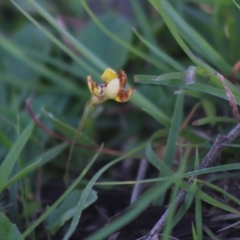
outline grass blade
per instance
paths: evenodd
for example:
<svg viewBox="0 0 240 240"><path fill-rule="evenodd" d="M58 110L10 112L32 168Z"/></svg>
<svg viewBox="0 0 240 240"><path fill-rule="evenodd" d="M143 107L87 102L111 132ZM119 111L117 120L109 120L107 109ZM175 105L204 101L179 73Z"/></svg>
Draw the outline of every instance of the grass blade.
<svg viewBox="0 0 240 240"><path fill-rule="evenodd" d="M27 0L36 11L45 19L58 31L72 44L75 48L92 62L100 69L98 70L103 70L107 68L108 66L100 59L88 49L78 41L72 36L56 22L54 18L44 9L36 2L32 0Z"/></svg>
<svg viewBox="0 0 240 240"><path fill-rule="evenodd" d="M203 239L202 232L202 227L203 229L202 222L202 207L201 200L197 198L195 200L195 217L196 227L198 239L201 240Z"/></svg>
<svg viewBox="0 0 240 240"><path fill-rule="evenodd" d="M230 72L231 68L227 62L206 42L204 38L192 29L179 15L174 9L167 1L163 0L159 1L155 0L150 0L150 1L157 9L161 14L164 19L165 22L168 26L171 32L170 25L169 25L169 20L167 24L167 18L164 16L168 15L174 23L174 25L178 27L180 33L194 49L204 56L209 61L224 72ZM162 14L164 10L168 14ZM171 28L174 27L172 24Z"/></svg>
<svg viewBox="0 0 240 240"><path fill-rule="evenodd" d="M71 236L76 228L83 210L83 207L86 200L95 183L102 174L109 168L113 165L120 161L120 160L124 159L124 156L122 156L107 164L99 170L89 182L83 191L80 199L77 205L77 209L72 220L70 227L64 237L63 240L68 240ZM125 155L130 155L134 152L136 152L136 150L134 150Z"/></svg>
<svg viewBox="0 0 240 240"><path fill-rule="evenodd" d="M99 155L103 146L101 146L98 151L95 154L87 165L82 172L77 178L69 187L58 199L58 200L54 202L54 204L49 207L27 230L26 228L25 232L23 233L23 237L27 237L36 227L50 215L52 211L56 209L61 202L67 197L80 182L85 175L88 171Z"/></svg>
<svg viewBox="0 0 240 240"><path fill-rule="evenodd" d="M99 75L97 71L89 66L86 62L80 59L75 53L70 50L60 41L50 33L43 27L30 15L18 4L13 0L10 1L31 21L31 22L42 31L45 35L49 37L49 39L53 42L62 50L78 63L81 66L88 71L94 76L98 76ZM56 27L60 28L56 23L52 17L45 12L43 12L49 16L55 25ZM41 12L40 10L44 10L40 7L40 9L39 11ZM43 13L43 17L45 16ZM62 30L62 31L66 32L63 30Z"/></svg>
<svg viewBox="0 0 240 240"><path fill-rule="evenodd" d="M173 68L177 70L182 71L184 70L184 67L168 55L162 51L161 50L159 47L157 47L146 40L134 29L133 31L137 36L141 42L142 42L157 55L162 59L163 59L163 64L162 62L164 69L164 70L168 71L170 70L169 67L165 66L164 65L167 65L164 63L167 63Z"/></svg>
<svg viewBox="0 0 240 240"><path fill-rule="evenodd" d="M174 112L172 118L172 123L169 132L167 142L166 151L164 157L164 161L167 166L171 168L175 153L176 146L177 140L178 142L179 131L181 124L183 112L184 96L181 92L180 94L178 94L177 100L175 105Z"/></svg>
<svg viewBox="0 0 240 240"><path fill-rule="evenodd" d="M43 165L47 163L56 156L64 150L68 145L67 143L63 143L58 146L51 149L46 152L38 157L34 160L33 160L31 164L19 172L14 176L5 184L4 189L10 185L14 182L20 179Z"/></svg>
<svg viewBox="0 0 240 240"><path fill-rule="evenodd" d="M182 180L181 179L180 175L175 173L162 161L157 157L153 150L151 146L151 142L155 139L153 137L157 137L155 136L154 135L147 144L146 149L146 154L150 162L154 162L159 164L157 166L160 171L168 176L171 176L172 178L173 183L184 189L185 191L189 191L190 187L189 185ZM209 196L200 190L198 189L197 188L195 196L208 203L221 209L223 209L230 212L240 214L240 212L239 211L220 202Z"/></svg>
<svg viewBox="0 0 240 240"><path fill-rule="evenodd" d="M153 5L159 12L163 18L170 31L178 43L191 60L198 66L202 68L202 74L206 73L209 74L209 77L216 86L221 86L221 84L215 74L216 70L211 67L203 61L194 55L187 45L183 40L177 31L175 26L171 19L167 13L168 9L172 9L171 5L166 1L162 0L158 1L159 0L150 0L150 1ZM231 68L224 63L223 63L221 59L218 59L218 57L216 57L216 61L219 62L217 66L222 65L221 68L225 66L225 68L227 67L226 71L227 73L231 71ZM228 81L228 85L232 91L232 92L236 94L238 92L236 88L231 84ZM220 70L223 71L223 69ZM175 16L170 16L173 17Z"/></svg>
<svg viewBox="0 0 240 240"><path fill-rule="evenodd" d="M240 10L240 5L234 0L232 0L239 10Z"/></svg>
<svg viewBox="0 0 240 240"><path fill-rule="evenodd" d="M31 122L25 130L24 130L7 155L0 166L0 193L3 190L8 180L8 178L13 168L13 167L17 160L21 152L27 141L31 135L34 127L35 126L33 122Z"/></svg>
<svg viewBox="0 0 240 240"><path fill-rule="evenodd" d="M155 186L151 188L141 197L133 204L131 210L129 211L125 214L121 216L117 219L112 222L105 227L99 230L95 233L94 233L85 239L87 240L99 240L106 239L106 237L115 232L123 226L125 225L140 214L151 202L151 201L163 192L165 192L167 189L171 184L171 180L168 182L162 183Z"/></svg>
<svg viewBox="0 0 240 240"><path fill-rule="evenodd" d="M59 85L60 86L67 91L68 91L75 94L75 95L79 95L79 87L75 84L73 83L71 79L64 78L58 74L44 66L45 65L40 64L32 59L31 59L25 55L23 51L18 47L0 35L0 45L2 45L5 51L7 51L12 55L22 61L36 71L42 75L45 76L55 84Z"/></svg>
<svg viewBox="0 0 240 240"><path fill-rule="evenodd" d="M102 70L108 67L106 64L98 60L95 55L93 55L90 51L85 49L80 43L64 30L60 28L53 18L40 6L34 1L30 1L31 3L38 12L68 39L71 43L74 46L83 54L88 58L94 57L93 61L98 68ZM164 126L169 126L170 119L158 108L139 93L136 90L130 101L147 111L151 115ZM99 77L99 74L94 70L83 64L78 57L74 54L62 44L52 35L45 30L42 26L38 24L36 20L35 20L13 0L11 0L16 7L34 24L38 27L53 41L53 37L55 43L64 51L87 70L94 76ZM73 86L72 91L74 87L74 93L78 95L81 90ZM94 16L94 21L98 22L97 18ZM161 65L156 65L161 69ZM87 5L84 2L83 0L83 5ZM152 61L149 57L147 60ZM135 50L138 51L140 50Z"/></svg>
<svg viewBox="0 0 240 240"><path fill-rule="evenodd" d="M223 99L228 100L225 89L224 91L221 84L220 86L221 88L209 85L211 83L207 84L199 82L196 82L192 84L186 84L185 81L185 75L186 74L178 72L180 73L169 73L158 76L137 75L134 76L135 81L144 84L152 84L169 86L183 88L183 89L194 90L197 94L197 92L201 92L209 94ZM237 94L237 88L234 88L235 95L234 96L238 105L240 105L240 97L238 92Z"/></svg>
<svg viewBox="0 0 240 240"><path fill-rule="evenodd" d="M100 28L101 30L116 42L122 46L130 51L137 56L143 59L147 62L152 64L160 69L162 69L162 68L161 64L154 60L150 57L145 54L138 49L134 47L130 44L124 42L124 41L113 34L107 29L105 27L98 19L91 10L86 3L86 1L82 0L80 0L84 8L93 20Z"/></svg>
<svg viewBox="0 0 240 240"><path fill-rule="evenodd" d="M31 164L22 170L20 171L8 181L7 182L3 187L3 189L7 188L9 186L13 183L17 181L22 178L35 169L40 165L41 161L41 159L39 159L39 160L35 162L32 164Z"/></svg>

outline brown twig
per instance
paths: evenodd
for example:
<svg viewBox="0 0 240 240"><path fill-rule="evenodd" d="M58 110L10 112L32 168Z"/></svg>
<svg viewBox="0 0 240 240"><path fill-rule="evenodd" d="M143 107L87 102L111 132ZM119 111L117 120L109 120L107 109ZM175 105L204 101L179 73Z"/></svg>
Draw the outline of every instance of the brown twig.
<svg viewBox="0 0 240 240"><path fill-rule="evenodd" d="M208 168L212 166L216 159L221 153L223 150L225 145L228 144L232 143L239 135L240 137L240 124L237 124L235 128L230 131L226 136L224 135L218 135L213 145L203 160L198 169L199 170ZM151 240L155 238L159 235L164 226L166 221L169 214L169 207L161 217L159 221L158 221L150 232L145 238L145 240ZM175 201L175 210L177 210L182 204L185 198L187 193L185 190L181 189ZM194 179L198 177L196 176L191 178L188 182L188 184L192 184Z"/></svg>
<svg viewBox="0 0 240 240"><path fill-rule="evenodd" d="M45 126L36 116L33 111L30 104L30 99L27 99L26 102L26 107L31 117L37 126L39 127L48 134L53 137L60 140L68 143L72 143L72 140L65 137L52 131ZM102 151L104 153L112 155L120 156L124 154L123 152L117 151L111 149L105 148L103 148ZM90 146L82 144L76 143L75 146L86 149L96 151L100 148L97 146Z"/></svg>

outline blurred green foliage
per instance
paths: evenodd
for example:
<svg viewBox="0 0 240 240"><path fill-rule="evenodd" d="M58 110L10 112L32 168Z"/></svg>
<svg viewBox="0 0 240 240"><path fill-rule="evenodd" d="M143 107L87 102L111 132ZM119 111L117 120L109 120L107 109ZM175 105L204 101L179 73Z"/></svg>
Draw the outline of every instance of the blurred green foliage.
<svg viewBox="0 0 240 240"><path fill-rule="evenodd" d="M123 162L120 169L106 170L111 166L130 157L135 158L145 157L153 166L148 178L174 176L173 169L192 170L197 160L190 151L195 151L195 147L202 149L200 157L204 156L219 132L227 132L234 124L226 94L221 83L214 74L217 70L228 79L232 79L232 67L240 58L240 15L238 7L230 0L218 0L140 1L72 0L68 1L30 0L12 1L2 0L0 4L0 162L0 188L4 205L12 204L6 215L21 230L24 238L29 235L31 239L41 239L42 232L33 234L35 227L43 221L56 217L50 213L60 212L58 227L48 227L47 235L58 230L68 219L73 219L63 239L69 239L76 227L82 210L97 199L93 187L98 178L106 171L103 179L110 181L128 180L123 171L125 166ZM100 76L107 66L117 71L124 69L128 76L128 83L136 88L132 98L128 103L120 104L113 101L107 101L97 107L86 123L78 143L90 146L92 150L76 147L70 168L71 181L80 176L77 189L79 201L74 201L71 206L62 211L58 206L63 200L67 201L73 189L68 188L62 198L49 209L36 197L39 193L39 187L54 180L62 182L69 150L68 145L57 140L33 124L30 116L25 107L25 100L30 98L33 111L46 127L70 139L74 137L75 130L80 120L84 107L90 96L85 77L90 75L100 84ZM189 191L193 191L182 179L182 172L170 182L156 185L160 188L153 196L150 189L139 201L140 208L129 213L124 219L128 222L147 207L152 202L163 203L166 190L172 183ZM201 206L199 199L232 213L234 209L204 194L197 184L193 192L198 198L195 204L199 206L197 213L199 217ZM116 223L110 224L106 230L101 230L88 239L103 239L125 224L121 219ZM7 239L13 239L6 234L12 233L19 238L20 233L9 221L2 213L1 220L10 233L5 233L3 226L0 230L0 235L5 234ZM119 159L109 154L93 154L103 141L105 153L110 149L122 152ZM197 66L193 84L186 85L185 73L191 65ZM237 151L232 149L225 152L225 163L236 163ZM235 95L237 103L240 103L239 86L229 82L228 85ZM202 239L200 220L193 232L196 239ZM46 209L46 213L31 226L32 219L36 219L35 211ZM190 122L201 118L201 123L212 124L201 127L192 126ZM200 104L189 121L180 129L184 121L197 104ZM66 213L76 206L77 211L64 217ZM180 147L181 143L186 143L191 149L187 152L185 147ZM98 156L96 167L87 172ZM90 194L94 195L88 205L87 198ZM146 84L134 83L134 75L136 80ZM240 169L236 165L228 170ZM185 153L178 157L179 150ZM190 206L193 201L192 197L188 202ZM186 162L180 167L183 158ZM18 210L21 202L22 210ZM17 195L21 198L20 204ZM220 168L215 172L224 170ZM240 77L237 73L236 80Z"/></svg>

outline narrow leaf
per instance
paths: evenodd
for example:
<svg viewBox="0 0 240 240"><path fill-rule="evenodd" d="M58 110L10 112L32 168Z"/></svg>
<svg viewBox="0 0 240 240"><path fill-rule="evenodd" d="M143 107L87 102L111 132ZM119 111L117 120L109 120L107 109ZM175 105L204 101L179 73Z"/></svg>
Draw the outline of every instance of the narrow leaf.
<svg viewBox="0 0 240 240"><path fill-rule="evenodd" d="M69 194L59 206L56 210L53 211L49 217L48 216L47 223L48 223L47 228L54 234L69 220L73 217L77 209L77 204L82 194L82 191L76 190L74 190ZM97 196L95 191L91 190L89 194L83 207L84 209L88 207L90 205L97 200Z"/></svg>
<svg viewBox="0 0 240 240"><path fill-rule="evenodd" d="M29 125L23 132L15 143L11 149L8 154L3 161L0 167L0 192L3 190L6 183L14 165L18 158L21 152L27 141L31 135L32 132L34 127L34 123L32 121Z"/></svg>
<svg viewBox="0 0 240 240"><path fill-rule="evenodd" d="M167 143L166 150L164 158L164 162L165 162L167 166L171 167L175 152L177 140L178 140L180 125L181 127L182 115L183 111L184 95L180 93L178 95L172 118L172 123L169 132Z"/></svg>

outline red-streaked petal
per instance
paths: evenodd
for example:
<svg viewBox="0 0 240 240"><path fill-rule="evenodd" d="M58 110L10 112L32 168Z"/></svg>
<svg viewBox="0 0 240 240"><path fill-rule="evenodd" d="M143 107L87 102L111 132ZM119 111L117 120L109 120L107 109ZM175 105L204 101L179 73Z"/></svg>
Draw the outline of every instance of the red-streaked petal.
<svg viewBox="0 0 240 240"><path fill-rule="evenodd" d="M87 81L89 89L92 94L96 94L97 88L98 90L98 85L94 82L90 74L87 78Z"/></svg>
<svg viewBox="0 0 240 240"><path fill-rule="evenodd" d="M119 91L115 99L116 101L121 102L125 102L129 100L135 88L133 87L130 88L130 89L126 91L127 90L122 89Z"/></svg>
<svg viewBox="0 0 240 240"><path fill-rule="evenodd" d="M127 80L127 76L125 72L126 71L120 70L118 76L118 77L120 81L120 86L123 88L127 87L126 86Z"/></svg>

